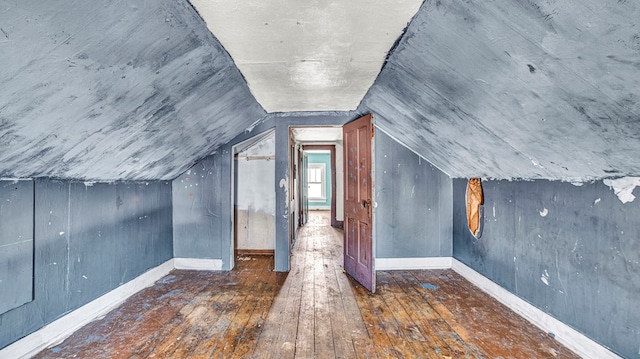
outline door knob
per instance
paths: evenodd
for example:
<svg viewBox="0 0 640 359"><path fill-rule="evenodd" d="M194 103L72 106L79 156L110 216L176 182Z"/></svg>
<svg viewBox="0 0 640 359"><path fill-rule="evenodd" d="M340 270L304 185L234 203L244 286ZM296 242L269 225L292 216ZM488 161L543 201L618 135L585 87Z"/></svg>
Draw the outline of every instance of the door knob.
<svg viewBox="0 0 640 359"><path fill-rule="evenodd" d="M361 205L362 203L362 208L366 208L367 210L367 215L370 219L372 215L371 203L372 203L371 199L366 199L368 200L362 200Z"/></svg>

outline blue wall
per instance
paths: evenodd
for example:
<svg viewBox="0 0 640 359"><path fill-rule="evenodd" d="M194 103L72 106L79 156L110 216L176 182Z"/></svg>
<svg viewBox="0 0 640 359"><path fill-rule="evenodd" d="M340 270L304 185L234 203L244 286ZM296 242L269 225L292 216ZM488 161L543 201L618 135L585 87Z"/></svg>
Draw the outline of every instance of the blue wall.
<svg viewBox="0 0 640 359"><path fill-rule="evenodd" d="M484 181L484 228L480 239L475 239L468 230L465 213L465 198L466 180L456 179L454 183L454 257L513 293L624 357L637 357L640 344L640 307L637 302L640 291L640 228L637 223L640 216L640 200L623 204L609 187L600 182L576 186L565 182L541 180L531 181ZM636 187L635 195L639 197L640 191Z"/></svg>
<svg viewBox="0 0 640 359"><path fill-rule="evenodd" d="M376 258L438 257L442 256L450 257L452 253L452 181L447 175L381 131L376 129L375 156L375 201L377 205L375 209L374 226L376 238Z"/></svg>
<svg viewBox="0 0 640 359"><path fill-rule="evenodd" d="M308 164L317 163L321 163L325 164L325 185L326 201L309 201L309 205L311 208L315 208L330 209L331 203L331 157L329 153L308 153Z"/></svg>
<svg viewBox="0 0 640 359"><path fill-rule="evenodd" d="M33 221L34 209L34 182L30 180L13 181L9 180L0 180L0 314L32 300L33 294L33 249L34 243L33 239L34 225Z"/></svg>
<svg viewBox="0 0 640 359"><path fill-rule="evenodd" d="M223 259L223 269L230 269L229 253L231 240L229 235L228 240L222 240L224 231L223 224L230 224L230 218L224 218L222 210L228 210L222 205L222 201L225 196L230 198L225 203L230 206L231 177L228 172L224 181L221 177L222 165L230 166L231 164L222 160L231 154L218 153L207 157L195 165L172 182L173 212L173 254L177 258ZM224 183L226 192L220 188Z"/></svg>
<svg viewBox="0 0 640 359"><path fill-rule="evenodd" d="M31 204L35 210L34 224L35 234L34 300L0 315L0 349L5 346L136 277L172 258L171 225L171 186L169 182L103 183L88 184L77 182L35 179L35 203Z"/></svg>

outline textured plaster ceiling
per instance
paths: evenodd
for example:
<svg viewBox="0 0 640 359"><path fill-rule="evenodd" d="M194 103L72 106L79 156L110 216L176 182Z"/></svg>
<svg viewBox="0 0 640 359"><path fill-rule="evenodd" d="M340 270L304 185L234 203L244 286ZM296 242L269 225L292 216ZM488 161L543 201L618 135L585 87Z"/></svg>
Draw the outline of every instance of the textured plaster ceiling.
<svg viewBox="0 0 640 359"><path fill-rule="evenodd" d="M279 0L273 1L251 0L243 1L221 0L191 0L193 4L211 30L230 54L247 81L252 92L260 104L269 112L341 110L354 110L377 76L389 50L420 6L422 0L395 0L387 1L365 0L342 1L336 0Z"/></svg>

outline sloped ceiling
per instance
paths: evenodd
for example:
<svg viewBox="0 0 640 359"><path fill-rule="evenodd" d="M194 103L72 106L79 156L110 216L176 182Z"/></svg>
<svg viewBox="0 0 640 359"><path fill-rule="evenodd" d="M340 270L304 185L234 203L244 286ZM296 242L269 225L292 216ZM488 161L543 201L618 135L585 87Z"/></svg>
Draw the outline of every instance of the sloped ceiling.
<svg viewBox="0 0 640 359"><path fill-rule="evenodd" d="M186 0L126 1L15 1L2 1L0 10L0 177L38 177L42 176L94 180L138 180L175 178L193 163L233 137L264 116L265 112L252 96L244 80L228 55L209 31L203 21Z"/></svg>
<svg viewBox="0 0 640 359"><path fill-rule="evenodd" d="M527 178L544 178L577 181L613 176L640 175L640 5L638 1L587 0L565 1L524 1L426 1L358 109L359 113L374 112L380 128L422 155L453 177Z"/></svg>

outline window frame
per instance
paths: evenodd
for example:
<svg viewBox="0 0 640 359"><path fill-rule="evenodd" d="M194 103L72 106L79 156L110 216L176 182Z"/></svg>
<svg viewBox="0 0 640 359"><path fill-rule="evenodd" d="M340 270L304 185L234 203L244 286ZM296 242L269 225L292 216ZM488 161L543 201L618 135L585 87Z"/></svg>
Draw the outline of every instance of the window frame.
<svg viewBox="0 0 640 359"><path fill-rule="evenodd" d="M309 202L323 202L327 200L326 191L327 182L326 169L326 163L313 163L308 163L307 168L307 194ZM312 197L309 190L311 184L320 184L321 188L321 197ZM311 182L311 173L310 173L312 169L320 169L320 182L315 181Z"/></svg>

